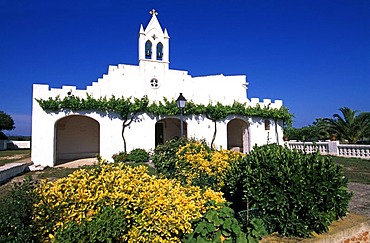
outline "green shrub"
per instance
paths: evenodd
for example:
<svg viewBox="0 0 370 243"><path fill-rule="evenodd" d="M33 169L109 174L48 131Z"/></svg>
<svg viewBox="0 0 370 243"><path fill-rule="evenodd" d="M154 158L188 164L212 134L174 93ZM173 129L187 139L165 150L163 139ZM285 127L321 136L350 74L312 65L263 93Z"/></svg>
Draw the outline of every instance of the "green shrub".
<svg viewBox="0 0 370 243"><path fill-rule="evenodd" d="M247 227L245 230L243 227L243 231L246 232L248 241L250 243L258 243L260 239L264 236L268 234L268 233L265 227L262 219L258 218L252 218L247 226Z"/></svg>
<svg viewBox="0 0 370 243"><path fill-rule="evenodd" d="M192 225L193 225L194 231L190 234L184 237L184 243L209 242L236 242L240 243L247 242L246 235L242 230L236 218L235 217L234 212L226 203L214 204L214 202L210 202L211 208L200 218L194 221Z"/></svg>
<svg viewBox="0 0 370 243"><path fill-rule="evenodd" d="M92 242L90 243L99 242L122 242L123 235L127 234L127 225L125 211L118 207L116 208L110 207L104 207L100 212L89 221L84 219L80 225L75 221L68 222L63 229L60 229L56 234L55 238L56 242Z"/></svg>
<svg viewBox="0 0 370 243"><path fill-rule="evenodd" d="M238 212L237 217L236 217L241 225L242 231L246 233L248 242L251 243L258 243L260 239L264 236L268 234L268 232L263 221L260 217L260 215L253 210L245 210Z"/></svg>
<svg viewBox="0 0 370 243"><path fill-rule="evenodd" d="M174 178L175 174L175 167L176 163L178 160L177 154L176 154L180 147L185 145L188 141L188 139L183 137L184 138L174 139L170 140L163 144L164 145L159 145L154 149L154 153L152 157L153 162L156 168L158 173L162 174L164 177L169 178Z"/></svg>
<svg viewBox="0 0 370 243"><path fill-rule="evenodd" d="M306 237L311 235L313 231L320 233L328 230L328 225L333 221L345 215L351 195L347 190L348 181L343 172L342 167L338 165L329 157L322 156L318 153L306 154L299 152L274 144L254 148L239 164L232 167L227 176L225 191L230 192L225 194L226 198L236 203L237 210L243 210L252 209L258 212L271 232L277 232L283 235L290 236ZM243 201L238 205L237 200Z"/></svg>
<svg viewBox="0 0 370 243"><path fill-rule="evenodd" d="M149 158L148 152L147 152L143 149L138 148L131 151L128 156L128 161L133 162L137 162L135 163L142 162L146 162L150 159Z"/></svg>
<svg viewBox="0 0 370 243"><path fill-rule="evenodd" d="M30 177L26 177L24 181L20 183L16 183L8 194L3 197L0 204L0 242L32 242L34 238L33 239L32 225L33 205L37 199L36 195L34 192L34 183Z"/></svg>
<svg viewBox="0 0 370 243"><path fill-rule="evenodd" d="M122 151L118 153L113 155L112 157L115 163L116 162L134 162L138 163L141 162L147 162L149 159L149 154L143 149L138 148L133 150L129 153L127 155L127 153Z"/></svg>
<svg viewBox="0 0 370 243"><path fill-rule="evenodd" d="M119 162L124 162L128 161L128 154L125 152L121 151L121 152L114 154L112 157L114 161L114 162L118 163Z"/></svg>

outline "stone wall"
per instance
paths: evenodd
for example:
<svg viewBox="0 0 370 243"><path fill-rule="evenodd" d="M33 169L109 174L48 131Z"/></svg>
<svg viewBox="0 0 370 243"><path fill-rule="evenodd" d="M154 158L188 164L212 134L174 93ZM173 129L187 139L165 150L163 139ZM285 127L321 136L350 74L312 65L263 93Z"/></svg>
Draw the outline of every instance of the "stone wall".
<svg viewBox="0 0 370 243"><path fill-rule="evenodd" d="M344 218L334 222L329 227L329 231L320 235L314 234L313 237L304 239L300 238L291 238L283 237L275 235L271 235L264 237L260 242L266 243L269 242L278 242L291 243L295 242L310 243L368 243L370 242L370 238L369 234L370 230L370 217L363 215L353 214L351 213L344 217Z"/></svg>

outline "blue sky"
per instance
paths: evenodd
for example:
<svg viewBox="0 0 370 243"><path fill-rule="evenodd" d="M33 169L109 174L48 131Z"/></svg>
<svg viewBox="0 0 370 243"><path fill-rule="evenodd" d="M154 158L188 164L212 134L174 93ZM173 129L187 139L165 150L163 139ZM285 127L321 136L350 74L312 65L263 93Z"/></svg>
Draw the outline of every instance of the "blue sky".
<svg viewBox="0 0 370 243"><path fill-rule="evenodd" d="M362 111L370 111L370 0L267 0L159 1L137 0L133 1L117 0L0 0L0 109L11 115L15 121L16 129L6 133L12 135L31 135L32 83L48 84L57 88L63 85L75 85L82 90L107 72L108 65L127 64L137 64L137 38L140 24L146 25L150 19L149 11L154 7L159 13L158 18L163 28L167 28L170 38L170 68L189 71L192 76L219 74L229 75L247 74L249 83L248 98L257 97L261 98L282 99L284 103L295 116L293 126L299 127L311 124L316 118L331 117L341 107L345 106Z"/></svg>

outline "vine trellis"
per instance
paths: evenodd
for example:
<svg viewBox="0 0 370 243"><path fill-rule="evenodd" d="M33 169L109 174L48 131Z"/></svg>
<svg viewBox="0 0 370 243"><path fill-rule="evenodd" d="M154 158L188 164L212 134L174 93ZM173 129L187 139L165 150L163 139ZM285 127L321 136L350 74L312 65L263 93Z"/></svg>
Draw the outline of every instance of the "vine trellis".
<svg viewBox="0 0 370 243"><path fill-rule="evenodd" d="M126 141L124 135L125 128L131 124L135 116L140 112L150 113L156 116L161 116L165 115L172 116L181 114L177 106L176 100L172 99L163 98L164 101L150 102L146 95L141 98L129 97L123 97L117 98L113 95L109 98L105 97L101 97L97 99L87 93L86 98L82 98L78 96L72 95L67 96L62 99L58 96L45 99L35 99L44 111L50 111L57 112L65 110L78 111L84 110L89 111L97 111L109 113L117 113L123 121L122 126L122 136L124 143L124 150L126 153ZM218 121L222 120L231 115L235 115L266 118L283 121L287 124L291 124L293 116L286 107L276 108L272 108L268 106L262 107L258 104L254 107L248 106L246 104L235 101L232 105L224 105L219 102L213 103L211 102L207 105L201 104L197 104L192 101L187 101L184 111L185 115L204 115L215 123L215 128L211 144L212 146L217 132L216 125Z"/></svg>

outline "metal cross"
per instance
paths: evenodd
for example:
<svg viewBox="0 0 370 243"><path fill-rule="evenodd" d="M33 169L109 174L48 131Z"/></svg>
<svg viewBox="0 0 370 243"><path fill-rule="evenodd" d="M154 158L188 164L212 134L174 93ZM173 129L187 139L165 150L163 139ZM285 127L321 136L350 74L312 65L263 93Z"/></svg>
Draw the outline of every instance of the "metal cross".
<svg viewBox="0 0 370 243"><path fill-rule="evenodd" d="M149 12L152 16L157 15L158 15L158 12L154 9L153 9Z"/></svg>

